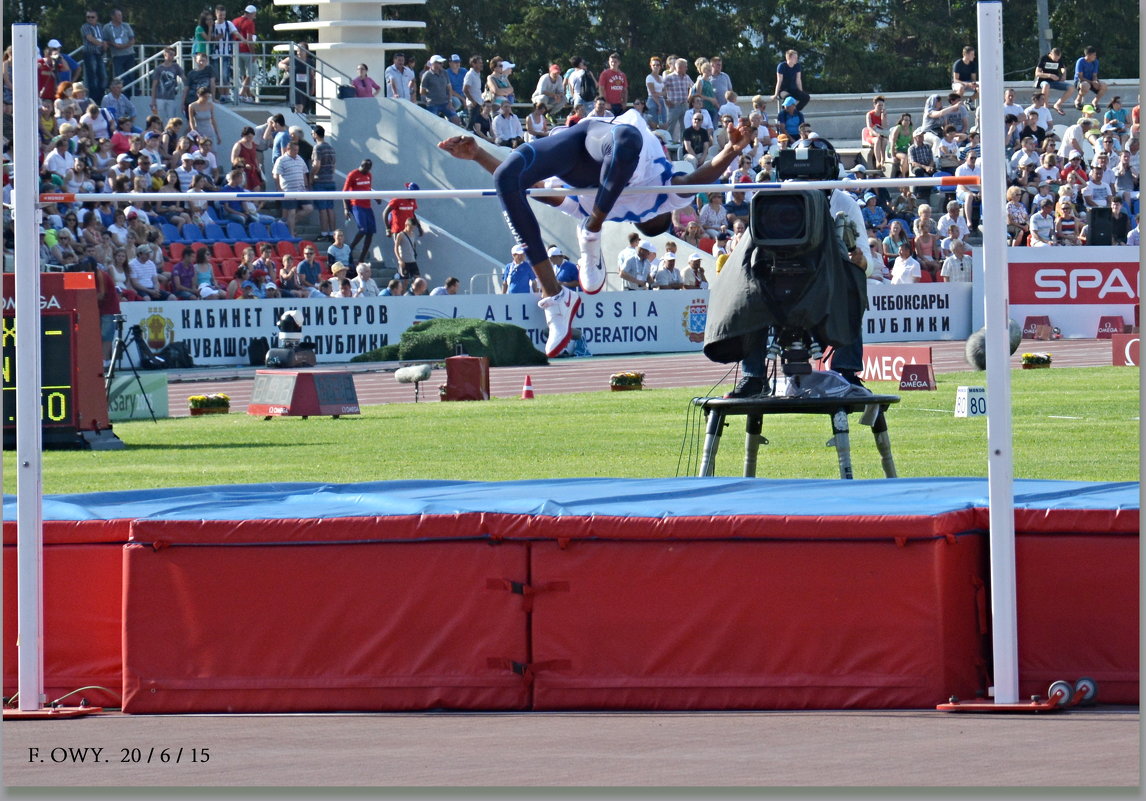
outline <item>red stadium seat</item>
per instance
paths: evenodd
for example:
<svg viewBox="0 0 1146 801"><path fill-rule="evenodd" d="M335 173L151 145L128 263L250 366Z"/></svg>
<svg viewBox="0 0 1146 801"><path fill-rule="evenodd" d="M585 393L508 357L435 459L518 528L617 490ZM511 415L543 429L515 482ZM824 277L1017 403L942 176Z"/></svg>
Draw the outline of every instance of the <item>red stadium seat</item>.
<svg viewBox="0 0 1146 801"><path fill-rule="evenodd" d="M281 256L289 254L293 256L297 256L298 252L294 243L286 240L279 240L276 244L276 251L277 255Z"/></svg>
<svg viewBox="0 0 1146 801"><path fill-rule="evenodd" d="M169 242L166 246L168 256L171 261L178 261L188 246L187 243L181 242Z"/></svg>
<svg viewBox="0 0 1146 801"><path fill-rule="evenodd" d="M699 239L698 244L698 249L707 255L711 255L715 240L710 237L704 237Z"/></svg>
<svg viewBox="0 0 1146 801"><path fill-rule="evenodd" d="M232 247L229 243L216 241L212 244L211 249L212 254L215 258L224 259L231 259L235 257Z"/></svg>
<svg viewBox="0 0 1146 801"><path fill-rule="evenodd" d="M229 281L233 278L236 271L241 262L241 259L232 258L230 259L224 259L215 272L224 281Z"/></svg>

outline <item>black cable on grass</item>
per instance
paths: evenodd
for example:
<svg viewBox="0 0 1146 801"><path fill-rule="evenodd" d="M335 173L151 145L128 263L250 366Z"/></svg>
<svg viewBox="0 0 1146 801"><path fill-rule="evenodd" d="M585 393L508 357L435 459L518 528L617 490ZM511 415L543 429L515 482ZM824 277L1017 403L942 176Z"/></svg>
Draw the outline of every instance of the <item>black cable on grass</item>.
<svg viewBox="0 0 1146 801"><path fill-rule="evenodd" d="M704 418L702 408L692 400L687 403L685 411L685 423L681 447L678 459L676 476L682 476L682 459L685 463L683 475L694 475L698 466L705 426L702 422ZM731 375L735 382L740 363L736 362L701 398L708 399L715 397L714 393L718 386L727 382Z"/></svg>

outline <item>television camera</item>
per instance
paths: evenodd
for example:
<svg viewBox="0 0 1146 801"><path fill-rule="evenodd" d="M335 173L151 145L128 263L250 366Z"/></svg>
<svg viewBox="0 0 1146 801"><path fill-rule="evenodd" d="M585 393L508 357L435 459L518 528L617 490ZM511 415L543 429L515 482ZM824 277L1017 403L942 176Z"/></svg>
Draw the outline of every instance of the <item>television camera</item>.
<svg viewBox="0 0 1146 801"><path fill-rule="evenodd" d="M831 190L796 189L757 193L750 202L750 244L744 258L757 285L755 289L763 306L768 345L766 356L774 372L777 361L790 385L813 373L810 360L822 358L826 346L843 347L856 341L866 303L866 276L849 261L849 248L842 235L847 213L831 214ZM780 151L778 175L781 180L831 180L839 177L839 159L831 143L816 137L805 146Z"/></svg>
<svg viewBox="0 0 1146 801"><path fill-rule="evenodd" d="M291 309L284 312L277 323L278 333L278 347L273 347L268 350L265 360L265 366L273 368L288 368L316 365L315 343L310 340L304 340L302 336L303 314L297 309Z"/></svg>

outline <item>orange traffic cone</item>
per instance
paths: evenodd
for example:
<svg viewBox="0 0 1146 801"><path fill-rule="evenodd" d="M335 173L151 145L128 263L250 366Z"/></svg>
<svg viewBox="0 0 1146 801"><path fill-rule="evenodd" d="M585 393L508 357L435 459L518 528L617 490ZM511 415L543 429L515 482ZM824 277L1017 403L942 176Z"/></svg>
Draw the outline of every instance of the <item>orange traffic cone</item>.
<svg viewBox="0 0 1146 801"><path fill-rule="evenodd" d="M521 395L521 399L534 399L534 394L531 382L531 378L528 374L525 379Z"/></svg>

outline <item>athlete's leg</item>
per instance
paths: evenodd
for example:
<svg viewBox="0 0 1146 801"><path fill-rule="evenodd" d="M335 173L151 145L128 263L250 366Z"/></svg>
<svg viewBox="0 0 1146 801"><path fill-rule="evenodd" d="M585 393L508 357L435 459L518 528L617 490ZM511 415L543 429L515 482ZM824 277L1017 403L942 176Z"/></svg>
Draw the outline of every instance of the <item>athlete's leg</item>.
<svg viewBox="0 0 1146 801"><path fill-rule="evenodd" d="M581 305L580 297L557 281L542 239L536 217L530 207L526 190L536 183L553 176L566 175L596 166L584 148L585 130L574 130L526 143L512 152L494 171L494 180L505 219L516 240L526 248L526 253L541 286L543 296L538 304L544 311L548 332L544 350L547 356L556 356L564 350L571 338L573 321Z"/></svg>

